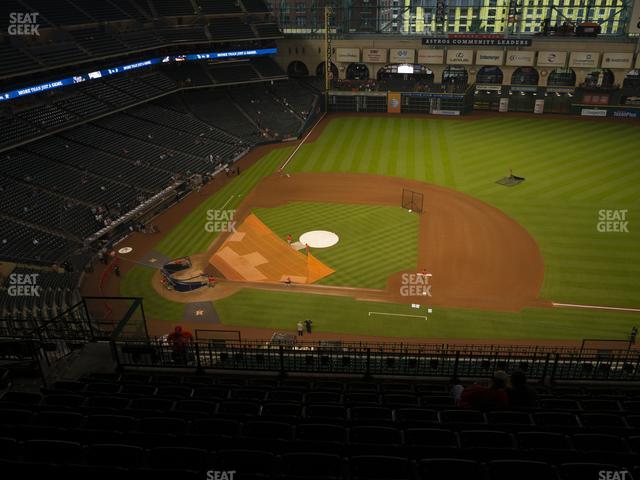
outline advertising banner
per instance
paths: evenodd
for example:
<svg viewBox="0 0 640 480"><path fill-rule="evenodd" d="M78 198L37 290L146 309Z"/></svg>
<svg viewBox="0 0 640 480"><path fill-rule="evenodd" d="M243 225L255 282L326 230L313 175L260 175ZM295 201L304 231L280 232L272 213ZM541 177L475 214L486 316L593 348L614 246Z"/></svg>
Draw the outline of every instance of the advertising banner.
<svg viewBox="0 0 640 480"><path fill-rule="evenodd" d="M363 49L363 61L366 63L380 63L387 64L387 49Z"/></svg>
<svg viewBox="0 0 640 480"><path fill-rule="evenodd" d="M535 52L531 51L507 51L506 65L511 66L533 66L534 62Z"/></svg>
<svg viewBox="0 0 640 480"><path fill-rule="evenodd" d="M504 52L501 50L478 50L476 54L475 64L480 65L499 66L503 64L504 58Z"/></svg>
<svg viewBox="0 0 640 480"><path fill-rule="evenodd" d="M390 63L414 63L415 59L415 49L390 49Z"/></svg>
<svg viewBox="0 0 640 480"><path fill-rule="evenodd" d="M360 62L360 50L357 48L336 48L336 56L335 58L337 62L352 63L356 62Z"/></svg>
<svg viewBox="0 0 640 480"><path fill-rule="evenodd" d="M422 38L422 45L461 46L474 46L497 47L523 47L532 45L532 40L521 38L503 38L499 36L483 35L450 35L446 38L430 38L428 37Z"/></svg>
<svg viewBox="0 0 640 480"><path fill-rule="evenodd" d="M418 49L418 63L422 64L431 65L438 65L444 63L444 49Z"/></svg>
<svg viewBox="0 0 640 480"><path fill-rule="evenodd" d="M570 58L569 64L571 67L584 68L597 68L600 54L597 52L572 52Z"/></svg>
<svg viewBox="0 0 640 480"><path fill-rule="evenodd" d="M500 98L499 105L499 112L505 113L503 112L508 112L509 104L509 98Z"/></svg>
<svg viewBox="0 0 640 480"><path fill-rule="evenodd" d="M537 114L543 114L544 112L544 103L545 103L544 99L537 99L535 100L534 109L534 113Z"/></svg>
<svg viewBox="0 0 640 480"><path fill-rule="evenodd" d="M582 109L581 110L581 115L584 116L607 117L607 111L603 109L590 109L584 108Z"/></svg>
<svg viewBox="0 0 640 480"><path fill-rule="evenodd" d="M545 67L565 67L567 59L567 52L557 51L539 51L537 59L537 66Z"/></svg>
<svg viewBox="0 0 640 480"><path fill-rule="evenodd" d="M601 67L604 68L622 68L626 69L630 68L633 62L633 55L632 51L627 53L604 53L602 58Z"/></svg>
<svg viewBox="0 0 640 480"><path fill-rule="evenodd" d="M473 62L473 50L465 50L449 49L447 52L447 64L452 65L471 65Z"/></svg>
<svg viewBox="0 0 640 480"><path fill-rule="evenodd" d="M401 93L397 92L388 92L388 102L387 113L401 113Z"/></svg>

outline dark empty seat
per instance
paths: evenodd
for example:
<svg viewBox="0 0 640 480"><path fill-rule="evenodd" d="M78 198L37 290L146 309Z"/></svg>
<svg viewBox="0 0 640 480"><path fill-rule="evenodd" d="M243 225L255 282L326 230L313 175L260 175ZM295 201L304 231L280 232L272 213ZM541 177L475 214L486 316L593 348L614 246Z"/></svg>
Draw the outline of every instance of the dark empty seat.
<svg viewBox="0 0 640 480"><path fill-rule="evenodd" d="M124 409L129 403L129 399L124 397L106 396L94 396L86 398L84 405L85 409L96 411L96 410L111 411L116 411Z"/></svg>
<svg viewBox="0 0 640 480"><path fill-rule="evenodd" d="M441 424L446 425L467 425L474 424L481 425L485 423L484 415L480 411L470 410L444 410L439 412L439 419Z"/></svg>
<svg viewBox="0 0 640 480"><path fill-rule="evenodd" d="M379 404L379 397L377 393L354 392L346 394L345 399L345 403L348 405L363 405L367 404L371 405L375 405Z"/></svg>
<svg viewBox="0 0 640 480"><path fill-rule="evenodd" d="M62 394L56 394L54 395L46 395L42 400L42 405L49 406L62 407L66 407L73 408L78 407L84 403L85 397L80 395Z"/></svg>
<svg viewBox="0 0 640 480"><path fill-rule="evenodd" d="M299 404L295 403L277 402L267 402L262 405L261 416L273 416L292 417L296 417L300 416L302 408Z"/></svg>
<svg viewBox="0 0 640 480"><path fill-rule="evenodd" d="M202 387L196 388L194 392L193 397L199 399L224 399L228 397L229 392L227 387L221 386L212 386L210 387Z"/></svg>
<svg viewBox="0 0 640 480"><path fill-rule="evenodd" d="M338 405L308 405L305 409L304 413L306 418L315 419L322 419L345 420L347 417L347 409L342 406Z"/></svg>
<svg viewBox="0 0 640 480"><path fill-rule="evenodd" d="M394 428L388 427L366 426L352 427L350 430L349 436L351 443L358 444L372 444L385 445L400 444L402 440L400 431Z"/></svg>
<svg viewBox="0 0 640 480"><path fill-rule="evenodd" d="M347 385L347 392L378 392L378 387L375 383L353 382L348 384Z"/></svg>
<svg viewBox="0 0 640 480"><path fill-rule="evenodd" d="M577 411L581 410L579 403L575 400L563 398L552 398L550 399L542 399L540 402L540 407L546 410L567 411Z"/></svg>
<svg viewBox="0 0 640 480"><path fill-rule="evenodd" d="M193 390L189 387L183 386L159 385L155 394L159 397L177 399L187 399L192 396Z"/></svg>
<svg viewBox="0 0 640 480"><path fill-rule="evenodd" d="M85 383L81 382L73 381L56 381L51 387L53 390L71 392L79 392L83 391L85 387Z"/></svg>
<svg viewBox="0 0 640 480"><path fill-rule="evenodd" d="M462 447L467 448L492 448L511 449L515 447L515 443L513 438L510 434L500 431L478 430L465 430L460 432L460 439Z"/></svg>
<svg viewBox="0 0 640 480"><path fill-rule="evenodd" d="M543 449L568 450L570 449L567 437L561 433L549 432L521 432L517 434L517 442L520 449L528 450Z"/></svg>
<svg viewBox="0 0 640 480"><path fill-rule="evenodd" d="M421 397L420 402L422 406L431 408L436 407L453 407L455 404L454 400L451 396L443 395L429 395Z"/></svg>
<svg viewBox="0 0 640 480"><path fill-rule="evenodd" d="M98 414L94 415L88 415L87 420L86 427L92 429L125 432L132 431L136 426L136 420L134 417L121 415L107 415Z"/></svg>
<svg viewBox="0 0 640 480"><path fill-rule="evenodd" d="M23 443L24 459L30 462L38 462L54 464L62 464L81 463L83 458L83 451L81 445L75 442L52 440L28 440Z"/></svg>
<svg viewBox="0 0 640 480"><path fill-rule="evenodd" d="M577 428L581 427L575 414L567 412L541 412L539 413L534 413L533 416L534 423L539 426L548 427Z"/></svg>
<svg viewBox="0 0 640 480"><path fill-rule="evenodd" d="M133 410L141 410L161 412L165 412L171 410L173 405L173 401L169 399L157 398L136 398L130 401L130 408Z"/></svg>
<svg viewBox="0 0 640 480"><path fill-rule="evenodd" d="M309 404L339 404L342 400L342 394L338 391L311 391L305 395L305 402Z"/></svg>
<svg viewBox="0 0 640 480"><path fill-rule="evenodd" d="M121 389L120 394L132 397L141 396L154 396L157 387L155 385L143 384L124 384Z"/></svg>
<svg viewBox="0 0 640 480"><path fill-rule="evenodd" d="M88 462L93 465L118 466L131 468L141 466L144 461L144 451L142 448L135 446L115 444L97 444L89 447L88 458Z"/></svg>
<svg viewBox="0 0 640 480"><path fill-rule="evenodd" d="M393 408L412 407L418 407L419 404L418 397L412 394L383 394L382 401L383 405L388 406Z"/></svg>
<svg viewBox="0 0 640 480"><path fill-rule="evenodd" d="M627 449L620 437L614 435L602 434L574 434L571 438L576 449L585 452L614 452L618 453L625 452Z"/></svg>
<svg viewBox="0 0 640 480"><path fill-rule="evenodd" d="M18 458L20 449L19 450L19 445L17 440L13 438L0 437L0 458L3 459L12 460Z"/></svg>
<svg viewBox="0 0 640 480"><path fill-rule="evenodd" d="M176 418L160 417L148 417L141 419L139 428L141 432L157 434L166 434L181 435L187 432L187 424L185 420Z"/></svg>
<svg viewBox="0 0 640 480"><path fill-rule="evenodd" d="M437 413L435 410L416 408L400 408L395 411L396 420L404 425L436 425L438 422Z"/></svg>
<svg viewBox="0 0 640 480"><path fill-rule="evenodd" d="M2 402L11 402L16 404L25 405L35 405L41 402L42 398L40 394L36 393L25 392L9 391L4 394L2 398Z"/></svg>
<svg viewBox="0 0 640 480"><path fill-rule="evenodd" d="M275 390L267 393L267 398L269 401L286 402L290 402L301 403L303 399L303 393L299 391L287 390Z"/></svg>
<svg viewBox="0 0 640 480"><path fill-rule="evenodd" d="M617 412L621 411L620 405L617 401L613 400L601 399L590 399L588 400L581 400L580 405L583 410L591 412Z"/></svg>
<svg viewBox="0 0 640 480"><path fill-rule="evenodd" d="M405 442L410 445L421 446L450 447L457 448L459 445L457 435L452 431L444 429L420 428L405 429Z"/></svg>
<svg viewBox="0 0 640 480"><path fill-rule="evenodd" d="M82 414L73 412L49 412L45 411L36 415L35 421L36 425L65 428L76 428L80 426L84 419Z"/></svg>
<svg viewBox="0 0 640 480"><path fill-rule="evenodd" d="M33 419L33 414L30 410L16 409L8 409L0 408L0 425L26 425L31 423Z"/></svg>
<svg viewBox="0 0 640 480"><path fill-rule="evenodd" d="M629 401L624 401L622 404L623 409L627 412L635 414L640 414L640 400L633 400Z"/></svg>
<svg viewBox="0 0 640 480"><path fill-rule="evenodd" d="M353 407L350 411L352 421L387 421L391 422L393 420L392 411L391 409L382 407Z"/></svg>
<svg viewBox="0 0 640 480"><path fill-rule="evenodd" d="M274 473L276 462L276 458L272 453L255 450L230 449L218 451L216 469L223 470L241 470L243 474L258 474L263 475L267 478Z"/></svg>
<svg viewBox="0 0 640 480"><path fill-rule="evenodd" d="M320 441L339 442L341 443L345 441L345 428L340 426L327 424L300 424L296 429L296 438L300 440L309 441Z"/></svg>
<svg viewBox="0 0 640 480"><path fill-rule="evenodd" d="M86 385L85 392L88 394L107 394L111 395L119 392L121 388L121 385L116 383L97 382L95 383L90 383Z"/></svg>
<svg viewBox="0 0 640 480"><path fill-rule="evenodd" d="M321 453L307 453L301 452L299 453L287 453L282 456L281 465L282 473L295 477L310 477L328 479L341 478L341 456Z"/></svg>
<svg viewBox="0 0 640 480"><path fill-rule="evenodd" d="M231 390L231 397L236 399L243 400L251 400L260 401L265 399L266 392L262 389L248 388L240 388Z"/></svg>
<svg viewBox="0 0 640 480"><path fill-rule="evenodd" d="M628 429L625 421L623 417L618 415L605 413L586 413L579 416L581 424L588 428L593 429L609 431L612 433L623 433Z"/></svg>
<svg viewBox="0 0 640 480"><path fill-rule="evenodd" d="M217 435L236 436L239 432L239 424L237 421L229 419L223 419L213 418L211 419L202 419L194 420L191 425L190 433L196 434Z"/></svg>
<svg viewBox="0 0 640 480"><path fill-rule="evenodd" d="M513 411L499 411L497 412L491 412L487 413L487 418L489 425L512 426L528 426L533 424L531 417L527 412L521 411L511 412Z"/></svg>
<svg viewBox="0 0 640 480"><path fill-rule="evenodd" d="M452 459L445 458L441 459L430 459L420 460L417 464L417 470L418 478L422 480L435 480L451 478L452 479L465 479L472 480L484 478L484 471L482 466L478 462L464 459Z"/></svg>
<svg viewBox="0 0 640 480"><path fill-rule="evenodd" d="M214 412L216 408L216 403L208 401L200 400L181 400L177 401L174 408L176 412L210 414Z"/></svg>
<svg viewBox="0 0 640 480"><path fill-rule="evenodd" d="M355 456L351 458L350 465L351 479L386 479L384 480L406 479L410 478L411 472L410 462L405 458L389 456L367 455Z"/></svg>
<svg viewBox="0 0 640 480"><path fill-rule="evenodd" d="M291 426L285 423L280 422L262 421L249 421L242 426L241 433L242 435L248 437L274 440L278 439L283 440L288 440L292 437Z"/></svg>
<svg viewBox="0 0 640 480"><path fill-rule="evenodd" d="M198 471L207 466L207 451L203 449L184 447L158 447L150 450L149 455L149 463L153 468L172 469L179 467Z"/></svg>
<svg viewBox="0 0 640 480"><path fill-rule="evenodd" d="M383 383L380 387L382 393L399 393L397 392L408 393L413 392L413 388L410 384L402 383Z"/></svg>
<svg viewBox="0 0 640 480"><path fill-rule="evenodd" d="M252 402L238 401L226 400L219 403L218 408L218 413L221 413L234 415L245 416L258 415L260 407L259 404Z"/></svg>
<svg viewBox="0 0 640 480"><path fill-rule="evenodd" d="M489 462L488 467L491 480L556 480L557 476L554 470L548 463L540 462L517 460L496 460Z"/></svg>

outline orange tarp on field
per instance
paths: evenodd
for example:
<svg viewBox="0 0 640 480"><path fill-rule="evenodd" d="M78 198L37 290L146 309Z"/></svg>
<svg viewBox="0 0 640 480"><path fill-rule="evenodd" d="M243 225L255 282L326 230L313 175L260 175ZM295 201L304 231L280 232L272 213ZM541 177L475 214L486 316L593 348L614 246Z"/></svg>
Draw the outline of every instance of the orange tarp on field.
<svg viewBox="0 0 640 480"><path fill-rule="evenodd" d="M290 278L293 283L313 283L333 273L333 270L311 255L305 255L295 250L285 241L279 237L254 215L250 214L237 229L237 231L231 234L209 260L212 265L228 279L234 280L283 282Z"/></svg>

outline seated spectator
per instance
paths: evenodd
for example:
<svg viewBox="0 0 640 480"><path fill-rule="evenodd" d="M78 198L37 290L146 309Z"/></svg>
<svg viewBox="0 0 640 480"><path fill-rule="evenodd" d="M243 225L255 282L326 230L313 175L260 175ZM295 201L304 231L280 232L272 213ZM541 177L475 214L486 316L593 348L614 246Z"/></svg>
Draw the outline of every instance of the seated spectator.
<svg viewBox="0 0 640 480"><path fill-rule="evenodd" d="M452 377L450 380L450 394L454 400L456 406L460 406L462 392L464 391L464 387L461 383L460 379L456 377Z"/></svg>
<svg viewBox="0 0 640 480"><path fill-rule="evenodd" d="M526 375L520 371L514 371L510 377L511 385L507 390L508 399L510 408L528 408L535 407L537 402L537 394L534 388L528 385Z"/></svg>
<svg viewBox="0 0 640 480"><path fill-rule="evenodd" d="M500 370L495 372L488 386L476 384L466 388L462 391L460 401L460 407L470 409L485 411L500 410L508 408L508 398L506 390L508 376L505 371Z"/></svg>

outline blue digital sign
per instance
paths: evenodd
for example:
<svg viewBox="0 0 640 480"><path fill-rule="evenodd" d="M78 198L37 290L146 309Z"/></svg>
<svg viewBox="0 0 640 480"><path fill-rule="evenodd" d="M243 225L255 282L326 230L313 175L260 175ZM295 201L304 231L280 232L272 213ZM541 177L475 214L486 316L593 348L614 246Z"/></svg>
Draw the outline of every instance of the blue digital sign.
<svg viewBox="0 0 640 480"><path fill-rule="evenodd" d="M39 93L46 91L87 81L101 78L157 64L187 61L248 57L277 54L277 48L268 48L266 49L243 50L224 52L216 52L158 57L130 64L111 67L101 70L77 75L54 81L31 86L6 92L0 93L0 102Z"/></svg>

